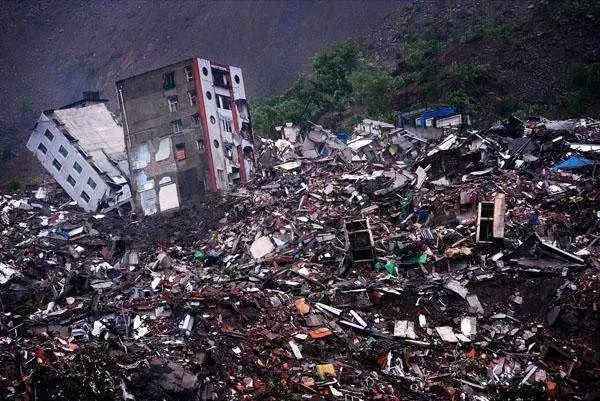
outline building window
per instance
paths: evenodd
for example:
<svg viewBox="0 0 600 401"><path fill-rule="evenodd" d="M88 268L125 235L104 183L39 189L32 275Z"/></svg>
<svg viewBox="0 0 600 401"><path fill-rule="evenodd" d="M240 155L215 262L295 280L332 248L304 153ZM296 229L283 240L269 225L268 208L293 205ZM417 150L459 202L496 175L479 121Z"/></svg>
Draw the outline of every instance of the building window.
<svg viewBox="0 0 600 401"><path fill-rule="evenodd" d="M195 113L197 114L192 115L192 119L194 123L196 126L200 125L200 118L199 113Z"/></svg>
<svg viewBox="0 0 600 401"><path fill-rule="evenodd" d="M229 97L227 96L217 94L216 97L217 107L223 109L230 110L231 108L229 100Z"/></svg>
<svg viewBox="0 0 600 401"><path fill-rule="evenodd" d="M75 187L76 183L75 179L70 175L67 178L67 182L73 187Z"/></svg>
<svg viewBox="0 0 600 401"><path fill-rule="evenodd" d="M219 69L212 68L212 72L214 84L214 85L227 88L230 86L229 77L229 73L226 71Z"/></svg>
<svg viewBox="0 0 600 401"><path fill-rule="evenodd" d="M234 77L235 82L238 84L240 83L240 79L239 75L236 74Z"/></svg>
<svg viewBox="0 0 600 401"><path fill-rule="evenodd" d="M62 167L61 163L56 159L54 159L52 164L58 172L59 171L60 171Z"/></svg>
<svg viewBox="0 0 600 401"><path fill-rule="evenodd" d="M39 150L44 154L48 153L47 152L47 149L45 145L43 143L39 143L39 144L37 148Z"/></svg>
<svg viewBox="0 0 600 401"><path fill-rule="evenodd" d="M201 153L205 151L205 149L203 141L200 139L198 139L197 142L198 149Z"/></svg>
<svg viewBox="0 0 600 401"><path fill-rule="evenodd" d="M90 200L90 198L88 194L84 191L82 191L80 196L82 200L83 199L87 204Z"/></svg>
<svg viewBox="0 0 600 401"><path fill-rule="evenodd" d="M184 70L187 82L190 82L194 80L193 71L192 67L190 66L186 66Z"/></svg>
<svg viewBox="0 0 600 401"><path fill-rule="evenodd" d="M178 97L176 96L172 96L167 98L168 102L169 109L171 113L178 111Z"/></svg>
<svg viewBox="0 0 600 401"><path fill-rule="evenodd" d="M171 129L171 133L174 134L180 133L182 130L182 124L181 120L175 120L170 123Z"/></svg>
<svg viewBox="0 0 600 401"><path fill-rule="evenodd" d="M204 68L203 66L202 71L205 76L208 76L208 69L205 67Z"/></svg>
<svg viewBox="0 0 600 401"><path fill-rule="evenodd" d="M66 148L62 145L60 145L59 149L59 153L65 158L69 157L68 156L68 152Z"/></svg>
<svg viewBox="0 0 600 401"><path fill-rule="evenodd" d="M221 123L221 128L225 131L231 133L232 131L232 127L231 120L225 119L220 119Z"/></svg>
<svg viewBox="0 0 600 401"><path fill-rule="evenodd" d="M174 72L168 72L163 74L163 89L166 90L171 89L175 87L174 76Z"/></svg>
<svg viewBox="0 0 600 401"><path fill-rule="evenodd" d="M97 185L95 181L91 178L89 178L88 177L87 184L91 189L95 189Z"/></svg>
<svg viewBox="0 0 600 401"><path fill-rule="evenodd" d="M210 122L213 124L215 124L216 121L214 116L211 115L210 118Z"/></svg>
<svg viewBox="0 0 600 401"><path fill-rule="evenodd" d="M219 148L220 145L218 140L215 139L213 142L215 148Z"/></svg>
<svg viewBox="0 0 600 401"><path fill-rule="evenodd" d="M78 162L74 162L73 167L73 168L76 172L80 174L82 171L82 167Z"/></svg>
<svg viewBox="0 0 600 401"><path fill-rule="evenodd" d="M48 130L47 129L44 133L44 137L50 141L51 142L53 141L54 137L54 135Z"/></svg>
<svg viewBox="0 0 600 401"><path fill-rule="evenodd" d="M207 99L210 100L212 99L212 95L210 91L207 91L206 94Z"/></svg>
<svg viewBox="0 0 600 401"><path fill-rule="evenodd" d="M178 143L180 144L176 144L175 148L176 148L175 156L178 161L185 160L186 158L186 156L185 143Z"/></svg>
<svg viewBox="0 0 600 401"><path fill-rule="evenodd" d="M192 106L197 104L197 97L196 92L195 90L192 90L188 91L188 94L190 105L192 105Z"/></svg>

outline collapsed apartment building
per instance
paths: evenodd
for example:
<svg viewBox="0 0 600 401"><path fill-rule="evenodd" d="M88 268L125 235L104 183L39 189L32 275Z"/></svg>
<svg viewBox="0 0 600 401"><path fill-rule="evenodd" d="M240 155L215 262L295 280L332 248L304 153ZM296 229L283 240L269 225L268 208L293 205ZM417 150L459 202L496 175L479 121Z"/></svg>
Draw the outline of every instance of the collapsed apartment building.
<svg viewBox="0 0 600 401"><path fill-rule="evenodd" d="M33 152L44 167L78 205L87 211L105 210L130 202L143 216L178 209L182 204L210 191L224 191L248 182L254 169L253 135L241 68L215 63L204 59L192 58L116 82L122 125L117 122L106 106L107 100L101 99L98 92L85 92L82 100L42 113L30 137L27 147Z"/></svg>
<svg viewBox="0 0 600 401"><path fill-rule="evenodd" d="M223 191L248 182L254 168L253 139L248 105L246 100L242 70L238 67L216 63L205 59L191 58L116 82L123 123L123 130L128 151L132 186L136 195L136 209L146 215L179 208L181 204L207 191Z"/></svg>
<svg viewBox="0 0 600 401"><path fill-rule="evenodd" d="M101 99L98 92L84 92L82 99L59 108L45 111L40 115L26 146L36 157L57 182L78 205L86 211L108 210L131 202L131 191L127 180L128 168L122 130L106 106L107 99Z"/></svg>

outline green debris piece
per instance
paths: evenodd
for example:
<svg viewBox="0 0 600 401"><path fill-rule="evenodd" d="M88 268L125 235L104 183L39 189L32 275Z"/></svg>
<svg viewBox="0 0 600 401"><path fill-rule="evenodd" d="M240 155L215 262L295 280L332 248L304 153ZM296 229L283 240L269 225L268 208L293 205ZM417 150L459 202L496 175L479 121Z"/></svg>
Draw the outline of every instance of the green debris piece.
<svg viewBox="0 0 600 401"><path fill-rule="evenodd" d="M408 260L407 263L414 264L421 264L426 263L428 259L428 255L427 254L423 252L418 257L414 257Z"/></svg>
<svg viewBox="0 0 600 401"><path fill-rule="evenodd" d="M194 255L194 259L198 261L203 261L205 257L205 255L203 251L201 250L195 250Z"/></svg>
<svg viewBox="0 0 600 401"><path fill-rule="evenodd" d="M387 270L389 274L395 277L398 275L398 269L396 265L392 262L388 261L384 266L386 270Z"/></svg>

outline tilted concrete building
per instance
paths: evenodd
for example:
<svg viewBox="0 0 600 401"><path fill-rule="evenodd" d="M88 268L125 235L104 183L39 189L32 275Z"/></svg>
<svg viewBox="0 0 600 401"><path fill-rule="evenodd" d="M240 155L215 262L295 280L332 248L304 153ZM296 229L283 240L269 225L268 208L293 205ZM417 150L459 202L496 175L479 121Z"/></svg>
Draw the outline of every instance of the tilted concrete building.
<svg viewBox="0 0 600 401"><path fill-rule="evenodd" d="M123 129L131 173L131 181L135 196L136 209L145 215L176 209L182 205L209 190L216 191L226 190L248 182L254 167L253 137L241 68L216 63L203 59L191 58L116 82L123 123Z"/></svg>
<svg viewBox="0 0 600 401"><path fill-rule="evenodd" d="M46 111L41 114L27 143L27 148L34 153L43 166L78 205L87 211L109 210L132 201L131 192L127 178L129 170L121 127L107 108L104 99L100 99L98 92L84 92L84 99L60 108Z"/></svg>

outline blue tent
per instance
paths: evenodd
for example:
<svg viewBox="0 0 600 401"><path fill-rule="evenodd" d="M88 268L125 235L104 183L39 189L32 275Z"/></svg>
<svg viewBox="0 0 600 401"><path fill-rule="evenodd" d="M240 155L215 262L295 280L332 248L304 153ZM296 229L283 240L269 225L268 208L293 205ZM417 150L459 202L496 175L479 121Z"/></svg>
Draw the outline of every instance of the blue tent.
<svg viewBox="0 0 600 401"><path fill-rule="evenodd" d="M572 169L576 169L589 166L595 165L597 161L586 159L578 155L574 155L569 158L561 163L560 163L551 169L555 171L560 169L567 170Z"/></svg>

